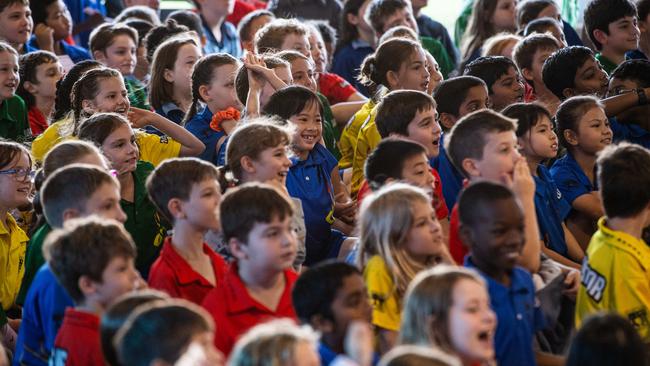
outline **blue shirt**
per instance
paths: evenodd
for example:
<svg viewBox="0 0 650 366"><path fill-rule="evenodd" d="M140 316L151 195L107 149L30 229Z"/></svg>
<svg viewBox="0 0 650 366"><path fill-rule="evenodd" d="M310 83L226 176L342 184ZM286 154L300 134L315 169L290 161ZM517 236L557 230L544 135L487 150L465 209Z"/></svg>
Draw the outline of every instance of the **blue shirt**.
<svg viewBox="0 0 650 366"><path fill-rule="evenodd" d="M444 147L444 141L445 134L442 134L440 142L440 150L439 155L430 161L432 167L438 171L442 184L442 190L445 201L448 208L453 208L462 189L463 181L463 176L452 163Z"/></svg>
<svg viewBox="0 0 650 366"><path fill-rule="evenodd" d="M47 264L44 264L37 273L28 291L23 308L23 318L18 334L16 349L12 365L37 365L48 366L47 361L54 346L55 339L63 319L66 307L74 306L73 301L62 286L58 282Z"/></svg>
<svg viewBox="0 0 650 366"><path fill-rule="evenodd" d="M336 358L340 356L340 355L333 351L328 346L321 342L319 342L318 346L318 350L322 366L329 366L333 362L334 362ZM378 354L374 353L371 365L377 365L380 359ZM344 356L346 355L341 355Z"/></svg>
<svg viewBox="0 0 650 366"><path fill-rule="evenodd" d="M360 82L357 78L359 76L361 64L366 57L374 52L374 50L369 43L359 39L353 41L349 44L337 49L334 55L332 65L332 72L342 77L357 89L359 92L367 97L371 97L370 93L367 87Z"/></svg>
<svg viewBox="0 0 650 366"><path fill-rule="evenodd" d="M575 29L571 26L571 24L563 20L562 19L563 27L563 32L565 36L565 40L567 41L568 46L583 46L583 43Z"/></svg>
<svg viewBox="0 0 650 366"><path fill-rule="evenodd" d="M185 114L175 103L171 102L166 102L168 103L163 104L160 108L155 110L156 113L172 121L177 124L181 125L184 118ZM154 130L159 132L150 132L149 129L150 125L145 128L147 132L161 134L158 130L152 127L152 131Z"/></svg>
<svg viewBox="0 0 650 366"><path fill-rule="evenodd" d="M87 7L98 12L105 17L106 13L105 1L99 0L64 0L72 18L73 24L79 24L85 21L89 17L84 11ZM90 31L88 31L77 35L76 42L82 47L87 48Z"/></svg>
<svg viewBox="0 0 650 366"><path fill-rule="evenodd" d="M497 314L497 327L495 337L495 349L498 366L532 366L536 365L535 357L533 349L533 341L534 333L544 328L544 318L535 296L535 290L531 275L521 267L515 267L510 275L511 286L507 287L488 276L475 267L471 260L471 255L465 258L464 267L475 268L488 284L488 290L492 310Z"/></svg>
<svg viewBox="0 0 650 366"><path fill-rule="evenodd" d="M70 45L63 41L59 41L63 51L74 63L77 63L86 60L91 60L92 58L89 52L85 49L81 47ZM35 36L32 36L28 42L28 46L35 50L41 50L38 44Z"/></svg>
<svg viewBox="0 0 650 366"><path fill-rule="evenodd" d="M541 238L547 247L565 257L568 257L568 251L562 224L565 219L571 210L571 206L563 197L561 192L555 184L547 168L540 164L537 169L538 176L534 177L536 187L534 200L539 229Z"/></svg>
<svg viewBox="0 0 650 366"><path fill-rule="evenodd" d="M202 22L203 32L206 38L206 43L203 49L205 54L207 55L215 53L227 53L237 58L239 58L242 54L242 50L237 31L234 25L224 20L220 27L221 35L221 41L217 41L210 27L206 23L202 16L201 18Z"/></svg>
<svg viewBox="0 0 650 366"><path fill-rule="evenodd" d="M554 181L567 202L572 205L575 199L585 194L590 193L598 188L589 179L585 174L574 158L568 151L567 154L556 161L550 169L550 173Z"/></svg>
<svg viewBox="0 0 650 366"><path fill-rule="evenodd" d="M199 156L199 158L211 162L216 165L218 165L218 153L216 149L216 145L218 141L225 134L222 132L218 132L210 128L210 124L213 114L206 105L202 111L198 113L187 122L185 126L186 129L204 143L206 149Z"/></svg>
<svg viewBox="0 0 650 366"><path fill-rule="evenodd" d="M617 121L618 120L614 117L609 118L610 127L613 133L613 142L625 141L638 144L646 148L650 148L650 132L637 125L629 123L624 124Z"/></svg>

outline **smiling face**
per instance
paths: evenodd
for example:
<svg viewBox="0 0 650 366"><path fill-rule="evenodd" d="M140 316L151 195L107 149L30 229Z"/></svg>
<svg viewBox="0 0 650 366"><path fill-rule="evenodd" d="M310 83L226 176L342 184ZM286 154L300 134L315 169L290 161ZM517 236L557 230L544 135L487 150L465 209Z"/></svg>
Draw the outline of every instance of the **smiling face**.
<svg viewBox="0 0 650 366"><path fill-rule="evenodd" d="M584 114L578 123L578 130L574 135L573 139L568 140L570 144L579 149L585 153L594 155L599 152L607 146L611 144L613 134L609 125L609 121L603 109L599 107L593 107Z"/></svg>
<svg viewBox="0 0 650 366"><path fill-rule="evenodd" d="M518 145L516 136L514 131L488 133L485 137L485 145L483 149L483 157L479 160L471 159L474 163L474 168L467 172L473 177L480 177L493 182L503 182L508 175L512 179L515 163L521 156L517 149Z"/></svg>
<svg viewBox="0 0 650 366"><path fill-rule="evenodd" d="M96 51L95 54L96 59L108 67L118 70L123 76L131 75L135 69L137 61L136 48L137 50L136 44L130 36L123 34L119 34L113 38L113 42L103 51Z"/></svg>
<svg viewBox="0 0 650 366"><path fill-rule="evenodd" d="M292 141L291 146L295 153L302 159L306 158L308 154L320 140L322 135L322 120L320 112L320 106L318 101L312 101L307 103L304 109L299 114L291 116L289 120L292 126L295 127L292 136Z"/></svg>
<svg viewBox="0 0 650 366"><path fill-rule="evenodd" d="M7 51L3 52L0 52L0 100L8 99L14 96L19 83L18 62L18 58L14 53Z"/></svg>
<svg viewBox="0 0 650 366"><path fill-rule="evenodd" d="M4 9L0 14L0 33L5 41L13 45L21 45L26 43L30 38L33 27L33 22L31 16L31 11L28 5L24 5L18 2L15 2Z"/></svg>
<svg viewBox="0 0 650 366"><path fill-rule="evenodd" d="M492 93L490 96L494 110L500 111L511 104L523 101L524 93L524 86L522 77L514 67L510 67L507 73L503 75L493 83L492 88Z"/></svg>
<svg viewBox="0 0 650 366"><path fill-rule="evenodd" d="M15 174L0 174L0 201L2 204L2 208L8 210L28 204L30 195L32 188L32 182L28 179L18 179L17 181ZM13 161L5 167L1 167L0 170L20 169L25 170L30 170L31 168L29 157L26 154L22 153L15 157Z"/></svg>
<svg viewBox="0 0 650 366"><path fill-rule="evenodd" d="M401 180L418 187L424 190L432 200L434 195L435 185L435 179L431 171L431 168L428 157L424 154L418 154L420 155L415 155L404 160L401 173Z"/></svg>
<svg viewBox="0 0 650 366"><path fill-rule="evenodd" d="M558 138L553 129L552 121L546 116L540 116L536 124L530 128L530 130L517 140L522 148L524 156L542 159L549 159L557 157L558 147Z"/></svg>
<svg viewBox="0 0 650 366"><path fill-rule="evenodd" d="M440 139L442 130L437 120L437 112L435 108L431 108L417 112L413 120L407 125L407 138L421 144L426 148L428 157L436 157L439 155Z"/></svg>
<svg viewBox="0 0 650 366"><path fill-rule="evenodd" d="M424 50L420 47L417 47L416 51L412 53L411 57L402 64L397 72L391 71L387 72L390 74L388 78L391 90L396 90L400 89L409 90L414 90L426 92L430 81L430 74L427 68L427 61Z"/></svg>
<svg viewBox="0 0 650 366"><path fill-rule="evenodd" d="M113 131L104 141L101 146L101 150L111 164L111 168L117 171L119 175L129 174L135 171L139 155L138 147L136 143L135 136L131 128L128 124L123 124Z"/></svg>
<svg viewBox="0 0 650 366"><path fill-rule="evenodd" d="M608 35L604 35L605 42L602 42L604 46L611 47L615 52L622 53L632 50L637 49L639 45L640 31L637 22L637 18L632 16L626 16L608 25Z"/></svg>
<svg viewBox="0 0 650 366"><path fill-rule="evenodd" d="M189 199L182 202L182 209L185 215L184 219L198 231L204 232L209 230L220 231L219 210L219 206L221 199L221 189L218 182L214 179L210 178L205 178L201 182L193 184L190 192Z"/></svg>
<svg viewBox="0 0 650 366"><path fill-rule="evenodd" d="M107 78L103 78L98 80L98 94L92 99L86 99L82 101L82 106L86 114L91 115L95 113L101 113L112 112L120 114L126 117L130 106L127 90L121 77L111 77Z"/></svg>
<svg viewBox="0 0 650 366"><path fill-rule="evenodd" d="M63 0L59 0L53 3L52 3L46 7L47 16L45 22L46 25L54 30L53 38L56 41L64 39L72 33L72 24L71 15Z"/></svg>
<svg viewBox="0 0 650 366"><path fill-rule="evenodd" d="M257 181L261 182L278 181L283 187L286 183L287 174L292 163L291 162L288 157L287 145L282 143L272 148L268 148L262 151L257 159L251 159L251 171L247 171L249 177L248 181Z"/></svg>
<svg viewBox="0 0 650 366"><path fill-rule="evenodd" d="M416 201L412 203L412 209L413 223L407 234L406 245L406 250L411 258L422 263L429 263L431 257L439 256L444 250L443 246L445 245L443 238L442 229L430 202Z"/></svg>

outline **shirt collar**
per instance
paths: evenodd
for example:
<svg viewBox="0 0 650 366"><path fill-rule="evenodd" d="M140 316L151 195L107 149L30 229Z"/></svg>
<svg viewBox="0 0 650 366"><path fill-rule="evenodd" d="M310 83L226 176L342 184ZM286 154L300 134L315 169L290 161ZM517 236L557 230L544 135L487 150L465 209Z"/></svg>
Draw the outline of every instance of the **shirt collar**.
<svg viewBox="0 0 650 366"><path fill-rule="evenodd" d="M163 248L160 255L169 265L172 270L176 274L180 285L187 285L193 283L198 283L205 286L213 286L204 277L197 273L175 249L171 241L171 235L165 239ZM215 279L219 279L216 272L217 265L213 256L216 256L204 242L203 247L203 252L210 257L213 269L215 272Z"/></svg>
<svg viewBox="0 0 650 366"><path fill-rule="evenodd" d="M607 243L634 255L639 261L644 268L648 268L647 263L650 263L650 247L641 239L624 232L614 230L606 226L606 217L601 217L598 221L598 228L600 233L610 239Z"/></svg>
<svg viewBox="0 0 650 366"><path fill-rule="evenodd" d="M161 110L162 110L164 114L169 115L170 112L178 110L179 111L183 112L175 103L171 102L167 102L161 106Z"/></svg>
<svg viewBox="0 0 650 366"><path fill-rule="evenodd" d="M354 50L355 49L363 48L367 47L372 48L372 47L369 43L364 40L360 39L356 39L351 42L351 45Z"/></svg>
<svg viewBox="0 0 650 366"><path fill-rule="evenodd" d="M246 287L238 273L238 266L237 262L233 262L225 276L224 283L230 293L230 300L226 304L226 311L230 314L242 313L251 309L255 309L262 312L272 314L285 308L288 306L291 307L291 289L292 285L291 274L291 270L285 270L283 274L285 278L285 288L275 311L268 308L251 297Z"/></svg>

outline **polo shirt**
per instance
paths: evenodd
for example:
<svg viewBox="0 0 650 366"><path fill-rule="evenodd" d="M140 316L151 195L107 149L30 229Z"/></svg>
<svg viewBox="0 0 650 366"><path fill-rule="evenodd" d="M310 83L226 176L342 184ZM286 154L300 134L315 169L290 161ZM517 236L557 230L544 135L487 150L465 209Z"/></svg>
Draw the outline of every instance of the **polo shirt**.
<svg viewBox="0 0 650 366"><path fill-rule="evenodd" d="M321 363L322 366L336 365L337 366L355 366L358 364L346 355L344 354L338 354L331 349L321 341L318 344L318 351ZM380 359L378 353L373 353L373 358L370 365L374 366L378 364Z"/></svg>
<svg viewBox="0 0 650 366"><path fill-rule="evenodd" d="M365 163L370 153L374 150L381 140L381 136L378 131L375 120L376 113L372 113L361 128L358 135L352 163L352 167L351 190L353 195L356 195L364 179L364 171Z"/></svg>
<svg viewBox="0 0 650 366"><path fill-rule="evenodd" d="M159 257L155 261L151 268L148 283L152 288L164 291L173 297L185 299L194 303L200 305L208 292L217 286L220 286L227 270L227 266L224 260L204 243L203 246L203 253L209 257L214 273L216 286L212 284L205 278L194 270L191 266L175 249L170 237L166 237L165 241Z"/></svg>
<svg viewBox="0 0 650 366"><path fill-rule="evenodd" d="M564 156L556 161L551 168L550 171L551 176L562 194L568 203L572 205L575 199L583 195L591 192L597 190L595 183L591 183L589 179L585 174L574 158L568 151Z"/></svg>
<svg viewBox="0 0 650 366"><path fill-rule="evenodd" d="M29 140L31 137L31 133L27 118L27 109L25 103L18 95L15 95L8 99L1 101L0 108L0 137L13 141L22 142Z"/></svg>
<svg viewBox="0 0 650 366"><path fill-rule="evenodd" d="M265 9L263 8L259 8L254 5L244 1L240 0L236 0L234 5L233 12L226 17L226 21L230 22L232 24L236 27L242 18L251 12L257 9Z"/></svg>
<svg viewBox="0 0 650 366"><path fill-rule="evenodd" d="M51 226L46 222L35 231L27 247L25 263L25 270L19 294L16 300L16 304L23 305L28 290L36 274L45 262L43 255L43 244L46 237L52 230Z"/></svg>
<svg viewBox="0 0 650 366"><path fill-rule="evenodd" d="M337 48L334 54L331 69L332 72L342 77L346 80L362 94L367 97L371 97L369 89L358 80L361 64L366 57L374 52L374 48L370 44L365 41L360 39L357 39L348 44Z"/></svg>
<svg viewBox="0 0 650 366"><path fill-rule="evenodd" d="M398 298L396 291L396 285L393 280L393 276L383 258L378 255L374 255L368 261L363 269L363 275L373 310L372 313L372 324L387 330L395 331L399 331L401 319L401 299Z"/></svg>
<svg viewBox="0 0 650 366"><path fill-rule="evenodd" d="M429 52L433 56L437 62L440 68L440 70L445 79L448 78L455 68L454 64L452 60L442 44L438 40L428 37L420 36L420 42L423 48Z"/></svg>
<svg viewBox="0 0 650 366"><path fill-rule="evenodd" d="M441 181L445 183L442 186L442 191L447 208L448 207L454 208L458 197L462 188L463 180L463 176L453 164L446 151L445 144L444 145L445 134L443 133L440 140L439 147L439 155L431 160L431 165L440 175Z"/></svg>
<svg viewBox="0 0 650 366"><path fill-rule="evenodd" d="M603 68L607 73L609 76L614 70L619 65L610 60L599 52L597 53L596 53L595 57L600 63Z"/></svg>
<svg viewBox="0 0 650 366"><path fill-rule="evenodd" d="M464 244L460 238L459 231L459 225L460 225L458 209L458 204L456 203L453 207L451 212L449 230L449 247L450 253L455 263L459 265L463 263L464 259L469 253L469 248Z"/></svg>
<svg viewBox="0 0 650 366"><path fill-rule="evenodd" d="M32 136L37 136L44 132L48 125L47 120L41 111L36 106L32 106L28 111L28 120Z"/></svg>
<svg viewBox="0 0 650 366"><path fill-rule="evenodd" d="M534 199L536 214L540 231L540 235L546 247L563 256L568 258L568 250L565 238L564 230L562 224L571 210L571 206L563 197L561 192L555 184L547 168L540 164L537 169L537 176L534 176L535 186L535 194Z"/></svg>
<svg viewBox="0 0 650 366"><path fill-rule="evenodd" d="M585 318L594 313L603 311L608 312L616 312L631 322L645 342L650 341L650 318L648 313L650 309L650 248L642 239L634 237L624 232L613 230L607 226L606 219L602 217L598 222L598 229L590 241L582 267L580 287L578 291L576 306L576 328L580 327Z"/></svg>
<svg viewBox="0 0 650 366"><path fill-rule="evenodd" d="M306 257L305 264L310 264L326 258L332 247L332 231L331 224L328 220L333 211L334 201L334 194L331 178L331 172L337 165L336 160L328 150L320 144L316 144L305 160L301 160L297 157L291 157L292 164L287 175L286 186L290 196L300 199L303 207L306 231Z"/></svg>
<svg viewBox="0 0 650 366"><path fill-rule="evenodd" d="M217 41L211 29L207 24L201 15L201 18L204 36L206 37L206 43L203 49L204 53L207 55L215 53L227 53L237 58L239 58L242 54L242 49L236 28L230 23L224 20L220 27L221 37L221 41Z"/></svg>
<svg viewBox="0 0 650 366"><path fill-rule="evenodd" d="M283 271L285 282L285 287L276 309L270 309L251 297L246 286L238 274L238 267L235 261L226 273L223 286L219 286L209 292L205 298L202 305L212 316L215 322L215 336L214 340L215 346L227 356L232 350L238 338L249 329L256 325L275 318L286 318L297 319L292 303L291 292L294 284L297 279L297 274L291 270L287 269Z"/></svg>
<svg viewBox="0 0 650 366"><path fill-rule="evenodd" d="M134 76L130 75L124 77L124 83L128 93L128 98L131 106L147 110L152 110L148 103L148 99L146 87L138 80Z"/></svg>
<svg viewBox="0 0 650 366"><path fill-rule="evenodd" d="M141 160L137 162L136 170L132 173L134 181L134 202L130 202L124 199L119 200L122 210L127 214L127 219L124 225L125 229L130 233L136 245L137 252L136 263L136 267L144 279L148 278L149 269L158 256L164 239L166 237L167 227L161 220L161 218L155 207L148 197L145 184L147 178L154 168L152 164Z"/></svg>
<svg viewBox="0 0 650 366"><path fill-rule="evenodd" d="M173 102L167 102L157 109L154 109L156 113L172 121L177 124L181 125L185 115L185 112L181 109ZM150 133L161 134L161 132L154 128L149 126L145 129Z"/></svg>
<svg viewBox="0 0 650 366"><path fill-rule="evenodd" d="M331 105L347 101L349 97L357 92L357 91L349 82L338 75L333 73L324 72L319 75L318 82L318 89L323 95L327 97L328 101Z"/></svg>
<svg viewBox="0 0 650 366"><path fill-rule="evenodd" d="M443 45L455 68L459 57L458 52L446 28L440 23L434 20L425 14L421 13L416 19L417 24L420 36L423 36L432 38L438 41Z"/></svg>
<svg viewBox="0 0 650 366"><path fill-rule="evenodd" d="M92 58L88 50L78 46L69 44L64 41L59 41L60 44L65 55L69 56L74 63L78 63L85 60L91 60ZM39 46L35 36L32 36L28 42L29 46L36 50L40 50L40 46Z"/></svg>
<svg viewBox="0 0 650 366"><path fill-rule="evenodd" d="M354 152L356 148L356 144L359 131L365 122L370 118L374 119L376 112L375 108L376 104L371 98L354 114L351 120L347 123L342 132L339 142L339 150L341 154L341 157L338 164L340 169L346 169L352 167L352 163L354 156Z"/></svg>
<svg viewBox="0 0 650 366"><path fill-rule="evenodd" d="M73 301L62 286L58 282L47 264L43 264L36 274L26 296L23 307L23 316L18 336L14 358L14 364L47 366L48 359L53 348L57 334L62 323L66 308L75 306Z"/></svg>
<svg viewBox="0 0 650 366"><path fill-rule="evenodd" d="M216 148L218 140L226 134L222 131L216 131L210 128L210 123L213 117L212 111L206 106L205 106L202 111L198 113L194 116L186 123L185 128L200 140L205 145L205 149L198 157L201 159L211 162L216 165L218 165L218 152Z"/></svg>
<svg viewBox="0 0 650 366"><path fill-rule="evenodd" d="M24 265L27 246L29 239L25 233L18 225L13 217L10 213L6 213L7 227L0 222L0 280L0 306L6 311L14 307L24 273L25 269Z"/></svg>
<svg viewBox="0 0 650 366"><path fill-rule="evenodd" d="M472 263L471 256L467 256L464 266L476 269L486 282L488 286L488 290L492 310L497 314L497 327L494 340L496 359L499 366L507 366L536 365L535 357L533 349L533 341L535 332L542 330L545 325L545 321L539 303L536 299L534 285L530 273L520 267L515 267L510 274L511 286L507 287L488 276L479 269Z"/></svg>
<svg viewBox="0 0 650 366"><path fill-rule="evenodd" d="M322 136L324 141L327 148L337 160L340 158L340 152L337 145L337 142L340 137L337 131L334 127L334 119L330 104L327 98L321 93L316 93L319 99L323 108L322 123Z"/></svg>
<svg viewBox="0 0 650 366"><path fill-rule="evenodd" d="M608 118L613 135L613 143L624 141L640 145L646 148L650 148L650 132L640 126L633 123L619 123L615 116Z"/></svg>
<svg viewBox="0 0 650 366"><path fill-rule="evenodd" d="M73 366L78 365L98 366L105 365L101 348L99 327L100 329L100 318L94 314L77 310L73 308L68 308L65 312L63 323L57 335L51 357L49 361L49 365L54 366Z"/></svg>

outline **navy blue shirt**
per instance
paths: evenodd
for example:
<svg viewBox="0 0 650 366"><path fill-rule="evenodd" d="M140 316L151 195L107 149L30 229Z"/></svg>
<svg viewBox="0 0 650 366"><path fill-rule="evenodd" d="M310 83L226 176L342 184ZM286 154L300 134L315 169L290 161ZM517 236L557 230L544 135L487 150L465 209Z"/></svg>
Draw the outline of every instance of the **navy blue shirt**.
<svg viewBox="0 0 650 366"><path fill-rule="evenodd" d="M448 208L453 208L462 189L463 181L463 176L452 163L444 147L444 141L445 134L442 134L440 142L440 150L439 155L430 161L431 166L438 171L442 184L442 190L445 201Z"/></svg>
<svg viewBox="0 0 650 366"><path fill-rule="evenodd" d="M224 20L220 28L221 34L221 41L217 41L210 27L206 24L205 20L201 16L203 31L206 38L206 43L203 49L205 54L207 55L215 53L227 53L237 58L239 58L242 54L242 50L237 31L233 24L232 24Z"/></svg>
<svg viewBox="0 0 650 366"><path fill-rule="evenodd" d="M572 155L568 151L567 154L561 158L555 161L550 170L550 173L560 191L568 203L572 205L575 199L585 194L591 193L593 191L598 190L594 183L593 185Z"/></svg>
<svg viewBox="0 0 650 366"><path fill-rule="evenodd" d="M464 267L475 268L488 284L488 290L492 310L497 314L497 327L494 341L497 362L499 366L532 366L536 365L535 357L533 349L533 341L534 333L543 329L545 324L542 312L535 296L535 290L531 275L521 267L515 267L510 274L511 286L507 287L488 276L475 267L471 260L471 254L465 258Z"/></svg>
<svg viewBox="0 0 650 366"><path fill-rule="evenodd" d="M184 118L185 114L175 103L171 102L166 102L168 103L163 104L160 108L155 110L156 113L172 121L177 124L181 125Z"/></svg>
<svg viewBox="0 0 650 366"><path fill-rule="evenodd" d="M569 46L583 46L583 43L578 34L572 26L567 22L563 20L562 19L563 27L563 32L568 45Z"/></svg>
<svg viewBox="0 0 650 366"><path fill-rule="evenodd" d="M374 52L374 49L366 42L362 40L355 40L349 44L337 49L334 55L332 65L332 72L342 77L357 89L359 92L367 97L371 97L368 88L357 79L359 75L362 62L366 57Z"/></svg>
<svg viewBox="0 0 650 366"><path fill-rule="evenodd" d="M633 124L625 124L618 122L615 117L608 118L613 134L613 142L625 141L638 144L646 148L650 148L650 132L637 125Z"/></svg>
<svg viewBox="0 0 650 366"><path fill-rule="evenodd" d="M216 145L220 138L224 136L224 132L218 132L209 127L213 114L206 105L202 111L198 113L187 122L185 126L186 129L204 143L206 149L199 156L199 158L210 162L218 166L218 153L216 149Z"/></svg>
<svg viewBox="0 0 650 366"><path fill-rule="evenodd" d="M540 164L537 169L538 176L534 176L536 187L534 200L537 218L541 237L546 246L564 257L568 257L568 250L562 225L563 222L569 214L571 207L555 184L547 168Z"/></svg>

